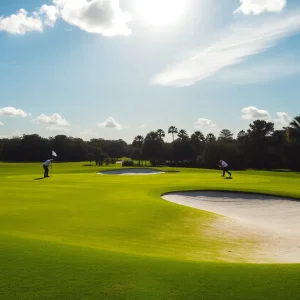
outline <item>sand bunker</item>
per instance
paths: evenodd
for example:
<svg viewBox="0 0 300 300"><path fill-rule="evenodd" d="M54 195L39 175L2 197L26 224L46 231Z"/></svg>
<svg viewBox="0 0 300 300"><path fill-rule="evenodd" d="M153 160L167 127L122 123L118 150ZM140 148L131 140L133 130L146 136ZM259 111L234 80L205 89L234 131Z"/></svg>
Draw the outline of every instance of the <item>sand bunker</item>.
<svg viewBox="0 0 300 300"><path fill-rule="evenodd" d="M166 172L164 172L152 169L142 168L134 168L132 169L124 169L112 170L100 172L97 174L108 175L149 175L162 174Z"/></svg>
<svg viewBox="0 0 300 300"><path fill-rule="evenodd" d="M266 196L254 194L233 193L225 192L215 192L204 191L200 192L181 192L165 194L162 198L171 202L191 207L211 212L228 217L228 221L236 220L236 232L240 234L239 230L246 227L251 229L252 233L260 237L264 236L262 243L265 248L265 258L275 262L300 262L300 202L273 196Z"/></svg>

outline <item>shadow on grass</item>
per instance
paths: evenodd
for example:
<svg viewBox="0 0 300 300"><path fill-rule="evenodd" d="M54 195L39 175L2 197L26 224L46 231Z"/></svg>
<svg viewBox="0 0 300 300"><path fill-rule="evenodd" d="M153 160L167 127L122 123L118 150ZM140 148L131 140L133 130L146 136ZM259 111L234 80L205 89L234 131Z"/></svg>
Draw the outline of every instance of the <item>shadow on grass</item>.
<svg viewBox="0 0 300 300"><path fill-rule="evenodd" d="M222 179L228 180L232 180L234 178L230 177L226 177Z"/></svg>
<svg viewBox="0 0 300 300"><path fill-rule="evenodd" d="M34 179L36 181L46 179L43 177L38 178Z"/></svg>
<svg viewBox="0 0 300 300"><path fill-rule="evenodd" d="M286 169L276 169L268 168L264 168L260 170L263 171L273 172L286 173L291 173L295 172L294 170Z"/></svg>

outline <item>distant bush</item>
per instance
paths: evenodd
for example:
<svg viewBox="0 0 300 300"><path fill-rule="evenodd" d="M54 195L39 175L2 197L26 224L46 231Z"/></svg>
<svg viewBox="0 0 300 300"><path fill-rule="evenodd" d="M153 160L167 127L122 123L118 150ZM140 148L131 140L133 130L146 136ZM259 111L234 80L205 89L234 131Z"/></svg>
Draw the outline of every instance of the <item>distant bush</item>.
<svg viewBox="0 0 300 300"><path fill-rule="evenodd" d="M134 166L134 162L132 161L123 161L122 164L123 167L132 166Z"/></svg>
<svg viewBox="0 0 300 300"><path fill-rule="evenodd" d="M116 164L117 160L118 159L112 158L110 160L111 165L112 164Z"/></svg>
<svg viewBox="0 0 300 300"><path fill-rule="evenodd" d="M109 158L105 158L104 162L107 167L111 162L111 159Z"/></svg>

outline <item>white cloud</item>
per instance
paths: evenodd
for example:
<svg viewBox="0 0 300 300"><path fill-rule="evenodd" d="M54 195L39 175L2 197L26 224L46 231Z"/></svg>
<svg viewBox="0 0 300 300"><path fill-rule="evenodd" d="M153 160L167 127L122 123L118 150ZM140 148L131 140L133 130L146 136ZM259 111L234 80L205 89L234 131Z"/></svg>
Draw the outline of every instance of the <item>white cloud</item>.
<svg viewBox="0 0 300 300"><path fill-rule="evenodd" d="M59 10L63 20L68 23L76 26L85 31L90 33L101 34L105 36L129 35L131 32L127 25L131 18L128 13L122 11L119 4L119 0L92 0L88 1L84 0L53 0L53 2Z"/></svg>
<svg viewBox="0 0 300 300"><path fill-rule="evenodd" d="M198 118L196 122L194 124L194 129L202 131L205 134L212 133L216 134L220 131L217 125L210 120L205 118Z"/></svg>
<svg viewBox="0 0 300 300"><path fill-rule="evenodd" d="M102 123L98 124L99 127L114 128L118 129L122 129L122 125L118 123L113 119L115 118L110 117L108 118Z"/></svg>
<svg viewBox="0 0 300 300"><path fill-rule="evenodd" d="M242 110L243 116L242 114L242 119L250 121L259 120L264 120L269 122L273 122L274 124L275 129L279 130L289 125L289 124L292 120L292 116L291 118L288 113L284 112L277 112L276 114L276 118L272 118L267 110L260 110L255 107L249 106L251 107L243 108Z"/></svg>
<svg viewBox="0 0 300 300"><path fill-rule="evenodd" d="M198 118L198 120L196 121L194 125L195 129L208 128L215 128L218 126L211 121L211 120L203 118Z"/></svg>
<svg viewBox="0 0 300 300"><path fill-rule="evenodd" d="M271 117L268 111L264 110L261 110L255 107L251 106L250 107L246 107L242 109L242 119L247 120L262 120L271 121Z"/></svg>
<svg viewBox="0 0 300 300"><path fill-rule="evenodd" d="M251 64L250 66L245 66L235 67L223 70L215 76L212 80L224 82L231 84L262 84L278 79L298 75L300 74L300 63L296 61L292 61L280 59L277 59L273 61L263 62L255 64Z"/></svg>
<svg viewBox="0 0 300 300"><path fill-rule="evenodd" d="M292 117L290 117L287 113L283 112L278 112L277 115L277 119L276 117L273 121L275 125L275 129L282 129L284 127L288 126L291 121L292 121Z"/></svg>
<svg viewBox="0 0 300 300"><path fill-rule="evenodd" d="M4 123L0 122L0 126L4 126Z"/></svg>
<svg viewBox="0 0 300 300"><path fill-rule="evenodd" d="M52 27L53 27L57 20L60 14L58 9L56 6L52 5L42 5L40 9L39 10L39 14L45 16L45 20L44 21L45 25Z"/></svg>
<svg viewBox="0 0 300 300"><path fill-rule="evenodd" d="M52 116L48 116L44 114L42 114L32 121L33 122L37 124L43 125L47 125L47 129L55 131L60 130L68 131L68 128L70 125L63 117L56 113L55 112Z"/></svg>
<svg viewBox="0 0 300 300"><path fill-rule="evenodd" d="M205 49L196 50L193 54L189 54L186 58L176 63L169 65L165 70L158 74L152 79L152 83L165 86L173 86L178 87L189 86L214 75L224 68L238 64L244 61L249 57L266 51L277 44L281 39L300 31L300 13L298 12L292 15L288 15L278 18L264 19L251 24L237 23L229 28L218 37L216 37L216 41Z"/></svg>
<svg viewBox="0 0 300 300"><path fill-rule="evenodd" d="M56 113L52 114L54 115L49 116L42 114L35 119L32 120L33 123L41 125L45 125L47 130L57 132L70 132L70 125L68 121L66 120L60 115Z"/></svg>
<svg viewBox="0 0 300 300"><path fill-rule="evenodd" d="M43 31L43 24L41 19L35 11L31 16L29 16L27 11L23 9L21 9L16 13L4 18L2 16L0 19L0 31L5 31L9 33L14 34L24 35L25 33L34 31L41 32Z"/></svg>
<svg viewBox="0 0 300 300"><path fill-rule="evenodd" d="M17 109L13 107L5 107L0 109L0 116L4 116L19 117L26 117L27 115L27 113L20 109Z"/></svg>
<svg viewBox="0 0 300 300"><path fill-rule="evenodd" d="M119 4L119 0L53 0L53 5L43 5L29 16L27 10L21 9L15 14L0 19L0 31L5 31L10 33L23 35L28 32L35 31L43 32L44 25L53 27L58 18L62 18L67 23L78 27L82 30L89 33L100 34L104 36L127 36L132 33L127 24L132 20L130 14L122 11Z"/></svg>
<svg viewBox="0 0 300 300"><path fill-rule="evenodd" d="M264 12L280 12L285 8L286 4L286 0L240 0L241 4L241 5L235 12L235 13L239 13L240 12L246 15L252 14L256 15L260 14Z"/></svg>

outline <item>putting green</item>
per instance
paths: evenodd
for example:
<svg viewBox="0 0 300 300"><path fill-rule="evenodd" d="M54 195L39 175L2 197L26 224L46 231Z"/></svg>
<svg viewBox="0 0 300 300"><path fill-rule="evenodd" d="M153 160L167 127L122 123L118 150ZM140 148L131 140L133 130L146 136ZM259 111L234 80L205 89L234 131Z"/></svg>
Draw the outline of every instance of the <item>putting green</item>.
<svg viewBox="0 0 300 300"><path fill-rule="evenodd" d="M297 299L299 290L298 277L300 265L267 265L249 264L255 257L258 246L257 241L248 236L232 235L222 228L223 218L210 213L178 205L161 200L161 195L166 192L178 190L215 189L272 193L285 196L300 197L299 175L293 173L239 172L234 174L234 180L223 180L217 171L184 169L179 173L167 173L156 176L99 176L97 167L85 167L83 163L55 164L53 177L39 180L42 169L40 164L0 164L1 195L0 202L0 262L2 267L0 286L4 287L1 299L73 299L200 299Z"/></svg>

